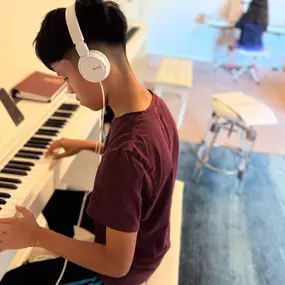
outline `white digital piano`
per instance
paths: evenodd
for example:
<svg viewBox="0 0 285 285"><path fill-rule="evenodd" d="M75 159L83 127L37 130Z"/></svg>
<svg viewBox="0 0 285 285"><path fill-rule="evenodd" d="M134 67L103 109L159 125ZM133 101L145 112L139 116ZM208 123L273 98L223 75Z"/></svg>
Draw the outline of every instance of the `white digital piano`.
<svg viewBox="0 0 285 285"><path fill-rule="evenodd" d="M83 152L75 156L55 162L44 156L45 150L51 142L62 137L80 139L88 139L97 140L99 131L99 120L100 114L82 106L65 90L50 103L40 103L21 99L16 105L24 116L24 120L16 126L3 106L0 109L0 194L0 217L14 217L16 204L27 207L37 219L55 190L65 188L82 191L91 191L96 172L96 155L90 152ZM135 73L141 78L144 67L144 61L147 36L147 28L143 23L129 22L129 28L127 34L127 53L129 61ZM0 254L0 281L9 269L22 265L32 249L28 248L15 251L6 251Z"/></svg>

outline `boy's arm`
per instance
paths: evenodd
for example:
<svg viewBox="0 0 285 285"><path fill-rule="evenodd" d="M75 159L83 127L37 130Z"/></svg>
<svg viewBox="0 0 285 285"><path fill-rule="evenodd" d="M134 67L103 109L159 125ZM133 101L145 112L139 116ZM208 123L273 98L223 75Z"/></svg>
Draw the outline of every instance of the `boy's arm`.
<svg viewBox="0 0 285 285"><path fill-rule="evenodd" d="M128 273L133 259L137 235L137 233L125 233L107 228L106 231L106 245L102 245L97 243L80 241L69 238L47 229L41 228L40 229L37 234L37 245L58 255L67 259L72 262L97 273L117 278L122 277Z"/></svg>
<svg viewBox="0 0 285 285"><path fill-rule="evenodd" d="M104 149L104 145L103 143L86 140L82 140L65 138L61 138L61 139L54 141L49 147L46 153L46 156L51 156L55 158L55 159L59 159L73 155L77 154L78 153L83 150L87 150L101 154L103 153Z"/></svg>
<svg viewBox="0 0 285 285"><path fill-rule="evenodd" d="M32 214L24 208L16 208L23 214L24 218L16 218L0 219L0 251L11 249L15 249L24 248L30 246L37 246L42 247L77 264L102 274L117 278L123 276L128 273L132 263L137 239L137 233L140 227L141 213L143 203L141 190L144 183L144 179L152 179L145 175L144 168L139 159L127 151L119 150L108 153L102 157L101 164L97 172L94 189L95 189L91 195L87 211L88 215L96 222L106 227L106 240L105 245L94 243L79 241L66 237L47 229L39 228Z"/></svg>
<svg viewBox="0 0 285 285"><path fill-rule="evenodd" d="M97 151L95 152L100 152L100 154L102 154L104 150L104 144L99 142L97 142L86 140L82 140L82 144L83 150L89 150L94 152Z"/></svg>
<svg viewBox="0 0 285 285"><path fill-rule="evenodd" d="M103 275L119 278L127 274L130 268L133 259L137 235L137 233L126 233L106 228L106 245L90 242L86 242L73 239L57 233L48 229L42 228L37 224L33 215L26 209L21 207L17 207L18 211L22 213L23 217L19 218L12 218L0 219L0 252L5 250L26 248L32 246L41 247L58 255L65 258L78 265Z"/></svg>

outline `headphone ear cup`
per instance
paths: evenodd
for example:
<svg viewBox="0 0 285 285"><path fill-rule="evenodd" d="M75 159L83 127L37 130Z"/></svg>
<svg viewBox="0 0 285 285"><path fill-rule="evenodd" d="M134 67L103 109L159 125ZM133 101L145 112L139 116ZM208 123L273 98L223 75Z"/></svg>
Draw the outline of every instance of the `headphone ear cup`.
<svg viewBox="0 0 285 285"><path fill-rule="evenodd" d="M108 58L102 53L98 51L92 50L85 56L80 58L78 64L78 68L80 73L84 79L90 82L97 83L102 81L107 78L110 72L111 67Z"/></svg>

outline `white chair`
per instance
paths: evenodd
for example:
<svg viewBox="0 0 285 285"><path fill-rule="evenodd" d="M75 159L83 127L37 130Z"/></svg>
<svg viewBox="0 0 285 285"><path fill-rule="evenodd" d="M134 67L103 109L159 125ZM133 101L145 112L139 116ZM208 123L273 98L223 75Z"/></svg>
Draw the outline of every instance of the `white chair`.
<svg viewBox="0 0 285 285"><path fill-rule="evenodd" d="M205 167L213 171L229 175L237 174L240 181L242 181L250 160L257 134L254 127L262 125L273 125L278 123L275 115L271 109L266 105L247 95L242 93L224 93L214 95L212 99L212 106L213 112L209 124L209 126L203 139L196 152L197 158L193 174L194 180L199 181L203 172L203 168ZM209 162L209 158L212 150L215 145L219 135L223 131L227 131L229 138L233 132L239 132L241 139L241 147L233 148L235 151L241 158L240 162L237 169L227 170L223 170L213 166Z"/></svg>
<svg viewBox="0 0 285 285"><path fill-rule="evenodd" d="M165 58L161 61L155 80L155 86L154 91L158 96L162 98L165 92L178 93L180 97L181 102L181 106L177 123L177 127L181 129L183 122L184 118L187 107L190 90L192 86L192 81L193 71L192 62L188 60L183 59L169 58Z"/></svg>
<svg viewBox="0 0 285 285"><path fill-rule="evenodd" d="M270 55L269 51L265 49L260 51L253 51L247 50L240 48L234 48L232 52L234 56L234 54L240 55L240 60L243 61L238 63L238 68L236 69L231 70L231 73L232 79L236 81L237 79L247 72L249 72L250 76L254 80L256 84L260 84L260 80L257 74L257 67L256 63L258 59L267 59ZM219 68L223 66L227 67L228 57L226 57L218 61L215 65L215 69Z"/></svg>

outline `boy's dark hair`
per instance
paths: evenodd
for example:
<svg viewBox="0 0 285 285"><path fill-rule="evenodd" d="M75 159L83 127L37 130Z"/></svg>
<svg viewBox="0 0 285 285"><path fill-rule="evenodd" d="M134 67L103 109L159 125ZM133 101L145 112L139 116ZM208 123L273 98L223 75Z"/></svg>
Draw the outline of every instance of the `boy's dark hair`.
<svg viewBox="0 0 285 285"><path fill-rule="evenodd" d="M121 46L125 51L127 26L127 21L123 13L116 2L110 1L103 2L103 0L76 0L75 5L76 13L79 24L86 43L88 44L93 43L104 44L112 46ZM59 8L48 12L43 21L40 29L34 41L36 54L46 67L52 70L52 64L65 58L74 47L70 36L68 30L65 18L65 8Z"/></svg>
<svg viewBox="0 0 285 285"><path fill-rule="evenodd" d="M268 0L252 0L250 4L247 12L243 14L240 20L240 21L255 24L265 28L266 29L268 25Z"/></svg>

